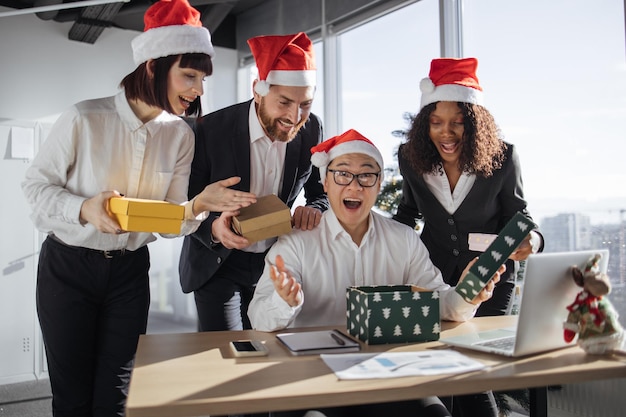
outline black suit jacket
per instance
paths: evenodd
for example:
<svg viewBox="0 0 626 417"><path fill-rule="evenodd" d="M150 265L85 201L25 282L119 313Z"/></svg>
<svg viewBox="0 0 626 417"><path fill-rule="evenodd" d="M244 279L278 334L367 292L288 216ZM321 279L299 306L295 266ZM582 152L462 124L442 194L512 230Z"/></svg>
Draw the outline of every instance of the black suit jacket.
<svg viewBox="0 0 626 417"><path fill-rule="evenodd" d="M445 282L451 285L456 285L463 270L469 261L481 254L469 250L468 239L469 233L486 233L497 234L518 211L530 217L524 197L520 163L515 147L508 143L505 158L500 169L495 170L492 176L488 178L478 176L471 190L454 214L450 215L429 189L422 176L415 173L409 162L404 156L402 150L407 144L402 144L398 153L399 168L403 177L402 198L396 213L392 218L415 228L417 218L424 220L424 227L420 237L429 251L431 260L441 271ZM514 278L513 262L509 260L507 264L507 270L501 278L502 283Z"/></svg>
<svg viewBox="0 0 626 417"><path fill-rule="evenodd" d="M196 143L189 184L189 198L193 197L203 190L208 184L235 176L241 177L241 182L233 188L250 192L250 137L248 120L251 101L246 101L211 113L201 118L195 126ZM301 190L305 190L306 205L325 211L328 207L327 197L320 182L319 170L312 166L310 149L322 141L323 136L321 121L316 115L310 114L309 119L292 141L287 144L283 177L283 185L278 197L291 207ZM194 234L184 237L179 264L180 280L183 292L188 293L201 287L209 280L227 258L231 251L218 244L212 244L211 239L212 223L221 213L211 213Z"/></svg>

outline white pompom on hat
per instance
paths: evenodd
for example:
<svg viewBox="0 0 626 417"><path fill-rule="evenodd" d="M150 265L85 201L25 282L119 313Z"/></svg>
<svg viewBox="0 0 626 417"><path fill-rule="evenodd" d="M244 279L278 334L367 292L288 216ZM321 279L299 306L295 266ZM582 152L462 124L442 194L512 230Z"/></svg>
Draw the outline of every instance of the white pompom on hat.
<svg viewBox="0 0 626 417"><path fill-rule="evenodd" d="M200 19L200 12L191 6L187 0L160 0L148 8L144 16L144 32L132 40L133 57L136 66L149 60L169 56L190 53L203 53L214 58L215 52L211 40L210 30L202 26Z"/></svg>
<svg viewBox="0 0 626 417"><path fill-rule="evenodd" d="M258 79L255 85L255 91L262 96L268 95L270 85L305 87L316 85L316 70L314 50L312 42L304 32L287 35L270 35L254 37L247 41L255 60L258 71Z"/></svg>
<svg viewBox="0 0 626 417"><path fill-rule="evenodd" d="M331 161L341 155L353 153L365 154L373 158L378 164L381 170L384 171L383 157L375 145L368 139L354 129L350 129L343 134L330 138L314 147L310 149L312 154L311 160L312 164L320 169L320 178L324 178L326 174L326 170Z"/></svg>
<svg viewBox="0 0 626 417"><path fill-rule="evenodd" d="M429 104L440 101L462 102L481 105L484 103L483 91L479 83L476 73L478 62L476 58L438 58L431 61L429 77L422 79L420 83L420 89L422 93L420 105L420 109Z"/></svg>

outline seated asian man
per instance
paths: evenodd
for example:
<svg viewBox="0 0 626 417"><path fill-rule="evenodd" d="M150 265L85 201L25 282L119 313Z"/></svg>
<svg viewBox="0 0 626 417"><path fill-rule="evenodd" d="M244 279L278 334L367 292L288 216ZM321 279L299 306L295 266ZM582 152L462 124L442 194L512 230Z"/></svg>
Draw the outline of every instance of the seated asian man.
<svg viewBox="0 0 626 417"><path fill-rule="evenodd" d="M504 267L500 269L472 302L467 302L450 286L444 283L441 273L431 262L427 250L413 229L381 215L371 210L381 187L383 168L383 158L373 143L353 129L311 148L312 163L320 169L320 177L329 200L330 209L323 214L320 224L313 230L304 231L296 230L279 238L266 255L264 272L259 281L247 314L254 329L264 331L273 331L289 327L346 325L346 287L359 285L413 284L426 289L440 291L440 313L443 320L464 321L472 317L480 303L489 299ZM369 415L420 416L446 416L450 415L437 397L420 400L346 407L319 409L327 416ZM271 414L289 416L302 416L304 411ZM461 279L466 276L469 264Z"/></svg>

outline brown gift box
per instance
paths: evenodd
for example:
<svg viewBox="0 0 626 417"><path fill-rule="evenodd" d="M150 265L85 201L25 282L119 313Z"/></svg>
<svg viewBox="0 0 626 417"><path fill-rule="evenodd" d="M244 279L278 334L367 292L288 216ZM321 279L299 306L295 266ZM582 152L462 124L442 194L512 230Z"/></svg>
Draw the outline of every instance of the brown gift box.
<svg viewBox="0 0 626 417"><path fill-rule="evenodd" d="M252 243L288 233L292 230L291 219L291 213L289 207L275 195L272 194L257 198L257 202L247 207L241 208L239 216L233 217L233 230L247 239Z"/></svg>
<svg viewBox="0 0 626 417"><path fill-rule="evenodd" d="M172 234L179 234L184 217L185 209L183 205L178 205L163 201L155 200L121 197L114 197L109 200L109 208L115 215L121 228L126 231L159 233Z"/></svg>

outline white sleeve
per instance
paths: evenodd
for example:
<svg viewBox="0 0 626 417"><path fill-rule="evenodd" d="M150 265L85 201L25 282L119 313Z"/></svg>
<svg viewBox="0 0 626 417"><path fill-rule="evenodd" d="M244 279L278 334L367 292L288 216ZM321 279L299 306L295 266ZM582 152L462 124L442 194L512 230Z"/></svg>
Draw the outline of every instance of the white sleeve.
<svg viewBox="0 0 626 417"><path fill-rule="evenodd" d="M190 235L197 230L203 220L208 218L209 212L202 212L196 216L193 215L193 202L195 197L189 200L187 195L189 183L189 179L195 148L195 144L193 132L190 128L182 147L178 151L178 160L167 195L166 200L177 204L181 202L185 209L184 220L181 226L181 232L177 235L170 235L162 234L163 237L173 237Z"/></svg>
<svg viewBox="0 0 626 417"><path fill-rule="evenodd" d="M68 170L76 163L75 143L78 139L77 128L78 114L73 108L62 114L52 128L47 138L42 144L31 165L27 170L21 186L27 201L33 209L31 217L36 228L45 233L54 230L54 226L60 223L80 224L80 209L86 198L72 194L66 188Z"/></svg>

